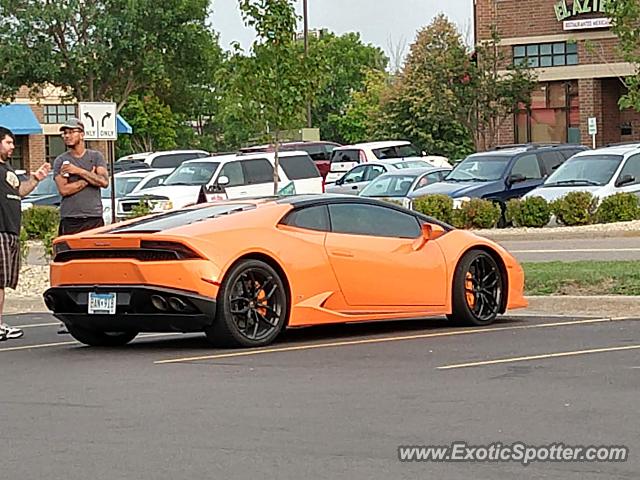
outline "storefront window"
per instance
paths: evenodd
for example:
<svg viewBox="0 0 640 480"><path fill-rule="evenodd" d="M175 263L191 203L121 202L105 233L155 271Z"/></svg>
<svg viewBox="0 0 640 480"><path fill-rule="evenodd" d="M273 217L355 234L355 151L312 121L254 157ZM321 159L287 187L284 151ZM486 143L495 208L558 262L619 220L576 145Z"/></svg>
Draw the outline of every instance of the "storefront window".
<svg viewBox="0 0 640 480"><path fill-rule="evenodd" d="M65 152L66 148L62 139L60 136L53 135L49 135L45 137L46 139L46 161L52 164L56 157Z"/></svg>
<svg viewBox="0 0 640 480"><path fill-rule="evenodd" d="M518 45L513 47L513 63L516 65L526 65L532 68L571 65L578 65L578 57L577 44L574 42L559 42L555 43L534 44L524 45Z"/></svg>
<svg viewBox="0 0 640 480"><path fill-rule="evenodd" d="M76 109L75 105L44 105L44 124L58 124L65 123L68 119L76 116Z"/></svg>
<svg viewBox="0 0 640 480"><path fill-rule="evenodd" d="M19 136L15 136L15 141L14 143L15 147L12 155L9 160L9 164L15 169L24 169L24 144L27 140L27 137L21 135Z"/></svg>

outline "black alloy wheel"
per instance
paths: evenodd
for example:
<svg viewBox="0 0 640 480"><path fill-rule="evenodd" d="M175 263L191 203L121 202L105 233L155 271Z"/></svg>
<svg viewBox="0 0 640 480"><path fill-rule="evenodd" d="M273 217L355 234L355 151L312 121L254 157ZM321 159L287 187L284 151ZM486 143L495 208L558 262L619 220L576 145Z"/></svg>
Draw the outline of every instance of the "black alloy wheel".
<svg viewBox="0 0 640 480"><path fill-rule="evenodd" d="M287 295L283 281L275 270L264 262L256 260L243 260L233 267L223 282L218 298L218 308L215 325L206 331L208 338L215 343L237 346L251 347L267 345L273 341L286 325L289 310Z"/></svg>

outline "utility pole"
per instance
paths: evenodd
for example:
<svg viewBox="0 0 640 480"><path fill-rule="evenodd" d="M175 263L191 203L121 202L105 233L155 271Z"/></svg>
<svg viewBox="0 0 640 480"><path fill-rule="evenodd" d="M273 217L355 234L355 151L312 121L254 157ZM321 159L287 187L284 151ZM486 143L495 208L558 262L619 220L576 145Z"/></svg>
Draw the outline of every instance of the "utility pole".
<svg viewBox="0 0 640 480"><path fill-rule="evenodd" d="M303 16L304 28L303 32L304 40L304 54L306 59L308 52L308 7L307 0L303 0ZM309 100L307 99L306 107L307 125L308 129L312 127L311 104Z"/></svg>

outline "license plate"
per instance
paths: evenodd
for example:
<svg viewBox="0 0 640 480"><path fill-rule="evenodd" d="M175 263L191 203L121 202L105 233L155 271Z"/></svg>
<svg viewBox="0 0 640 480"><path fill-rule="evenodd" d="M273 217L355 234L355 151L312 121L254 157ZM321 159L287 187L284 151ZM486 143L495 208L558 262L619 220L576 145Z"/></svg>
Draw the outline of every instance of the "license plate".
<svg viewBox="0 0 640 480"><path fill-rule="evenodd" d="M116 310L116 292L105 293L89 292L88 301L88 314L115 314Z"/></svg>

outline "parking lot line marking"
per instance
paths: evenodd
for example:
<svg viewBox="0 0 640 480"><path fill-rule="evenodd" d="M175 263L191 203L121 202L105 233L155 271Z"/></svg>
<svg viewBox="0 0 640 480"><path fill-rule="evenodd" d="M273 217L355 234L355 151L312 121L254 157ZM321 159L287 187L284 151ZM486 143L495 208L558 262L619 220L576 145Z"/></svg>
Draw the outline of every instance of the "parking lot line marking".
<svg viewBox="0 0 640 480"><path fill-rule="evenodd" d="M589 249L583 248L585 249L543 249L521 250L508 250L512 253L557 253L576 252L581 253L604 252L618 252L623 251L631 252L640 251L640 248L595 248Z"/></svg>
<svg viewBox="0 0 640 480"><path fill-rule="evenodd" d="M551 353L518 357L507 358L492 360L475 362L460 364L456 364L437 367L438 370L447 370L483 366L518 362L542 359L566 357L591 354L629 350L640 349L640 345L630 345L632 346L610 347L600 348L565 352Z"/></svg>
<svg viewBox="0 0 640 480"><path fill-rule="evenodd" d="M50 326L56 326L60 325L60 322L53 322L49 323L31 324L20 325L15 326L22 329L29 328L45 327Z"/></svg>
<svg viewBox="0 0 640 480"><path fill-rule="evenodd" d="M557 322L533 325L523 325L500 327L479 328L462 330L400 336L394 337L386 337L348 341L344 341L316 344L309 344L286 347L276 347L264 349L259 349L220 354L216 354L192 357L186 357L154 361L154 364L167 364L238 357L257 355L261 354L285 352L357 345L381 343L388 342L461 335L476 334L483 334L504 331L521 330L541 328L547 328L583 324L589 324L615 321L634 320L625 318L616 319L608 318L598 318L596 319L590 319L565 322Z"/></svg>

